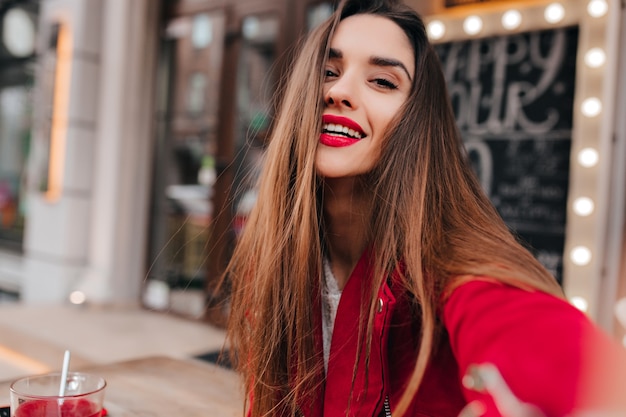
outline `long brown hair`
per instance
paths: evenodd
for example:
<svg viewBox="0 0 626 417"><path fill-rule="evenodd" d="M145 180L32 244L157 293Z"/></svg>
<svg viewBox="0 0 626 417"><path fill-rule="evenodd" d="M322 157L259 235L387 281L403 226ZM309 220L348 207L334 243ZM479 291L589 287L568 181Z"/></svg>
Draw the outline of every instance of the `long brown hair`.
<svg viewBox="0 0 626 417"><path fill-rule="evenodd" d="M348 0L341 2L335 14L311 34L302 47L285 88L274 125L259 186L258 199L226 272L233 285L229 326L229 338L247 389L253 399L252 416L296 414L297 404L311 400L324 372L320 344L314 333L320 319L313 315L321 285L324 236L321 212L323 180L316 175L314 160L321 127L323 70L333 32L342 19L358 13L376 14L390 19L400 26L409 38L415 53L415 78L410 95L388 132L379 163L362 181L373 195L370 237L374 255L370 305L365 306L363 319L371 333L377 290L389 274L401 265L403 283L419 308L422 332L414 372L397 411L401 415L418 389L442 325L436 314L443 295L466 277L487 276L520 287L561 295L560 288L554 279L512 235L482 190L469 164L455 121L438 57L428 41L422 20L411 8L393 0Z"/></svg>

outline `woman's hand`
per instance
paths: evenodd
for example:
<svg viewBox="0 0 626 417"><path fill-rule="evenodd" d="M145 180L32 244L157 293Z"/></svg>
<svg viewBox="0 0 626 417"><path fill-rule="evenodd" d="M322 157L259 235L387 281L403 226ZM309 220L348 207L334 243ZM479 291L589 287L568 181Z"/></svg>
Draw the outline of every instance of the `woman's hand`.
<svg viewBox="0 0 626 417"><path fill-rule="evenodd" d="M537 407L531 404L523 402L517 398L506 383L499 371L493 364L488 364L474 365L470 366L467 373L463 379L463 385L467 388L479 392L488 394L492 397L498 411L502 417L546 417L544 413ZM585 411L577 411L567 417L624 417L624 412L619 410L612 411L606 410L589 410ZM482 417L486 411L485 405L478 400L475 400L466 405L461 411L458 417Z"/></svg>
<svg viewBox="0 0 626 417"><path fill-rule="evenodd" d="M510 389L504 380L498 369L492 364L488 364L474 365L470 366L467 373L463 379L463 384L466 388L491 395L498 411L504 417L546 417L542 411L534 405L520 401ZM458 417L480 417L486 412L485 407L480 401L476 400L468 404L460 413Z"/></svg>

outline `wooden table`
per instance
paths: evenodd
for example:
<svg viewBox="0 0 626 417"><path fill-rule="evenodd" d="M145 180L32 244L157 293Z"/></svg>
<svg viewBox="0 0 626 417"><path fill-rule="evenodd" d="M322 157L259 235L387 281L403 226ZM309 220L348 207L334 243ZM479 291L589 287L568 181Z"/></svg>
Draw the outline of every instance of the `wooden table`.
<svg viewBox="0 0 626 417"><path fill-rule="evenodd" d="M84 369L85 372L95 373L104 377L107 382L105 397L105 405L111 417L228 417L243 416L243 395L239 376L235 372L203 361L174 359L166 357L152 357L136 360L105 365ZM0 383L0 405L8 404L10 382Z"/></svg>

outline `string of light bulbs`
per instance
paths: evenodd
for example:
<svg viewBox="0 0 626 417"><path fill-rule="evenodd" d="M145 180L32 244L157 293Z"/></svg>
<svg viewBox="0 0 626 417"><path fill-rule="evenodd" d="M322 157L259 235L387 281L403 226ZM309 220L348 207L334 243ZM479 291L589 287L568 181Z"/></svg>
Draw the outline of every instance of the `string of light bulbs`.
<svg viewBox="0 0 626 417"><path fill-rule="evenodd" d="M610 28L609 11L616 6L609 0L573 0L545 3L516 3L515 8L500 4L464 6L445 13L426 17L427 34L433 43L447 42L576 25L580 27L578 48L574 119L570 171L570 180L564 261L564 289L573 305L593 315L599 305L599 281L601 264L597 258L603 244L602 234L604 217L598 211L606 210L608 198L600 186L609 174L602 163L609 159L603 152L603 144L610 140L604 126L607 120L607 111L613 103L605 104L609 99L611 77L609 60L611 44L608 40Z"/></svg>

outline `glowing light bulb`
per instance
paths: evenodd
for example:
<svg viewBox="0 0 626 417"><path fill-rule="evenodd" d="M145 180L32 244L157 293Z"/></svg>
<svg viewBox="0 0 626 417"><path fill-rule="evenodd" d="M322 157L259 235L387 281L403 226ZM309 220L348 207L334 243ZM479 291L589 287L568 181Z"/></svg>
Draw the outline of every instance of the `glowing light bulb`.
<svg viewBox="0 0 626 417"><path fill-rule="evenodd" d="M588 308L588 301L584 298L579 296L575 296L570 298L570 303L580 310L580 311L587 312Z"/></svg>
<svg viewBox="0 0 626 417"><path fill-rule="evenodd" d="M590 148L583 148L578 154L578 161L582 166L587 167L593 167L598 163L599 157L597 150Z"/></svg>
<svg viewBox="0 0 626 417"><path fill-rule="evenodd" d="M608 9L608 3L604 0L592 0L588 3L587 10L588 14L593 17L602 17L607 13Z"/></svg>
<svg viewBox="0 0 626 417"><path fill-rule="evenodd" d="M587 216L591 214L594 210L594 204L593 200L587 197L578 197L573 203L573 209L575 213L581 216Z"/></svg>
<svg viewBox="0 0 626 417"><path fill-rule="evenodd" d="M570 258L573 263L580 266L584 266L589 264L591 260L592 256L591 251L587 247L583 246L576 246L571 250L570 254Z"/></svg>
<svg viewBox="0 0 626 417"><path fill-rule="evenodd" d="M439 20L435 20L428 23L427 28L428 34L430 38L434 40L438 40L442 38L444 36L445 32L445 25Z"/></svg>
<svg viewBox="0 0 626 417"><path fill-rule="evenodd" d="M597 97L591 97L584 100L581 107L581 110L584 115L588 117L595 117L601 112L602 108L602 103Z"/></svg>
<svg viewBox="0 0 626 417"><path fill-rule="evenodd" d="M508 11L503 14L501 22L504 28L511 30L518 28L521 24L522 18L521 13L518 11L513 9Z"/></svg>
<svg viewBox="0 0 626 417"><path fill-rule="evenodd" d="M483 26L483 22L481 18L475 15L467 17L463 23L463 27L465 32L470 35L474 35L480 32Z"/></svg>
<svg viewBox="0 0 626 417"><path fill-rule="evenodd" d="M557 23L564 19L565 14L565 10L563 6L559 3L553 3L549 5L545 8L544 16L545 20L549 23Z"/></svg>
<svg viewBox="0 0 626 417"><path fill-rule="evenodd" d="M69 300L72 304L79 305L85 303L86 299L86 295L81 291L73 291L69 296Z"/></svg>
<svg viewBox="0 0 626 417"><path fill-rule="evenodd" d="M592 48L584 55L584 60L587 66L593 68L597 68L601 66L605 63L606 59L606 55L604 51L600 48Z"/></svg>

